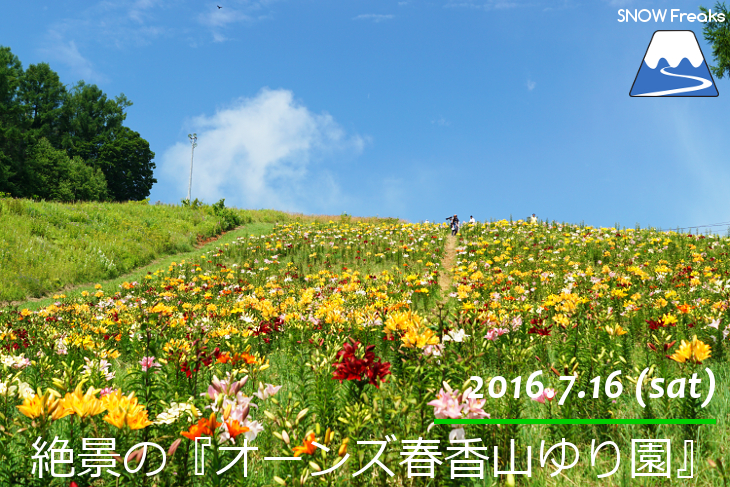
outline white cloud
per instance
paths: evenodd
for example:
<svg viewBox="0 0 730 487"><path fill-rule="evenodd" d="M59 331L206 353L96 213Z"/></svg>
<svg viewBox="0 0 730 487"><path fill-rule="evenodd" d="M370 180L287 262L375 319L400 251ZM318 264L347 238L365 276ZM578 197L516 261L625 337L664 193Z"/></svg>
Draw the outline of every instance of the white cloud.
<svg viewBox="0 0 730 487"><path fill-rule="evenodd" d="M269 7L278 0L261 0L257 1L245 0L227 0L224 2L220 1L210 6L207 12L202 13L197 16L198 23L209 29L213 37L213 42L223 42L231 39L222 32L240 23L252 23L273 18ZM220 3L222 8L218 8Z"/></svg>
<svg viewBox="0 0 730 487"><path fill-rule="evenodd" d="M160 5L162 3L158 0L136 0L128 7L129 9L127 14L129 18L139 23L143 23L150 18L148 11L155 7Z"/></svg>
<svg viewBox="0 0 730 487"><path fill-rule="evenodd" d="M207 13L200 14L199 17L200 23L206 26L216 28L226 27L230 25L246 21L252 21L252 17L239 10L228 8L218 9L217 6L213 6Z"/></svg>
<svg viewBox="0 0 730 487"><path fill-rule="evenodd" d="M255 18L241 10L227 6L221 9L217 8L217 5L213 5L208 12L200 14L198 18L199 23L210 29L214 42L223 42L229 40L227 36L223 34L223 30L240 23L247 22L255 22ZM253 9L258 10L258 5Z"/></svg>
<svg viewBox="0 0 730 487"><path fill-rule="evenodd" d="M439 117L438 119L431 120L431 123L436 125L443 126L448 126L452 123L443 117Z"/></svg>
<svg viewBox="0 0 730 487"><path fill-rule="evenodd" d="M361 14L353 18L353 20L370 20L377 23L384 21L393 19L395 15L389 14Z"/></svg>
<svg viewBox="0 0 730 487"><path fill-rule="evenodd" d="M236 25L264 20L271 17L271 6L277 0L227 0L219 3L224 8L218 9L216 3L196 3L187 5L169 0L103 0L95 2L89 2L87 7L74 11L72 15L52 24L49 29L50 34L48 43L52 48L59 40L68 43L71 38L80 45L94 43L119 49L124 49L149 45L161 37L178 37L186 40L190 44L198 45L205 42L222 42L229 39L227 30ZM188 9L189 15L179 13Z"/></svg>
<svg viewBox="0 0 730 487"><path fill-rule="evenodd" d="M44 51L52 51L58 49L57 44L68 44L73 41L82 45L99 44L105 47L124 49L130 46L143 46L151 44L155 39L172 32L170 28L162 25L163 16L158 13L169 6L161 0L142 0L110 1L104 0L74 12L74 16L55 22L50 26Z"/></svg>
<svg viewBox="0 0 730 487"><path fill-rule="evenodd" d="M229 39L222 34L214 31L213 34L213 38L214 42L224 42Z"/></svg>
<svg viewBox="0 0 730 487"><path fill-rule="evenodd" d="M253 98L241 98L228 107L219 109L211 116L199 116L189 123L198 133L198 146L195 151L192 197L212 202L225 197L227 204L240 207L265 207L301 211L309 211L333 208L337 211L346 200L333 177L326 169L325 162L335 156L340 160L360 154L367 140L357 135L348 136L328 113L316 114L295 100L291 91L264 89ZM190 158L190 144L181 142L167 149L160 159L161 172L166 183L174 186L182 197L187 194ZM310 175L310 169L318 164L316 175Z"/></svg>
<svg viewBox="0 0 730 487"><path fill-rule="evenodd" d="M50 43L48 47L41 49L42 53L66 65L77 75L81 77L84 81L92 83L102 83L107 80L106 76L96 71L92 63L80 53L75 41L74 40L66 41L57 33L52 31L48 34L55 41Z"/></svg>
<svg viewBox="0 0 730 487"><path fill-rule="evenodd" d="M526 84L528 91L533 91L536 86L536 82L529 79L528 79Z"/></svg>

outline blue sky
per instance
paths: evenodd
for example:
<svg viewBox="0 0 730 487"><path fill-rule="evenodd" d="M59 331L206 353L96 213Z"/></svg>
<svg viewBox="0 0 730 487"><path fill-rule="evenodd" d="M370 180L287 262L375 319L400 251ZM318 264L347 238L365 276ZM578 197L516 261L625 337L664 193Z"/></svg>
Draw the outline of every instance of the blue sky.
<svg viewBox="0 0 730 487"><path fill-rule="evenodd" d="M457 212L461 218L523 218L535 211L539 217L597 225L680 227L730 221L730 169L722 141L726 139L730 84L727 79L716 80L719 98L629 98L628 93L652 35L657 29L693 29L709 64L713 62L699 22L618 23L618 8L674 8L697 13L697 1L632 1L462 0L347 0L82 1L60 0L53 2L5 2L0 27L0 45L9 46L25 65L47 61L68 86L81 79L98 85L111 97L123 92L133 103L125 123L149 141L158 165L151 200L176 203L187 194L190 148L187 133L198 132L192 194L212 203L223 197L229 205L250 208L272 208L313 213L393 216L411 220L440 220Z"/></svg>

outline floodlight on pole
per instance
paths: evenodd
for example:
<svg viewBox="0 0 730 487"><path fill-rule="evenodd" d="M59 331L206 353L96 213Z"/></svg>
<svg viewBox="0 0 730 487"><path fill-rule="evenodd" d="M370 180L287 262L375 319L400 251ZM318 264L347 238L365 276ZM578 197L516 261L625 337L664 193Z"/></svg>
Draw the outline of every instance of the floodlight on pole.
<svg viewBox="0 0 730 487"><path fill-rule="evenodd" d="M194 148L197 146L197 133L187 134L191 142L191 162L190 173L188 193L187 200L189 204L191 201L191 187L192 183L193 165Z"/></svg>

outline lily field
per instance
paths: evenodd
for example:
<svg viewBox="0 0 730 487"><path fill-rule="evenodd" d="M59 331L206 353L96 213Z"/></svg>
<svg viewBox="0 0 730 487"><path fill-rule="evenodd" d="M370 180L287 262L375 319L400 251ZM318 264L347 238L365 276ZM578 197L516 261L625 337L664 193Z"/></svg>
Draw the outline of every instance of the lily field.
<svg viewBox="0 0 730 487"><path fill-rule="evenodd" d="M37 309L28 303L0 309L0 486L405 486L420 485L641 486L658 485L727 486L730 401L728 355L730 291L730 238L644 229L597 228L551 222L500 221L465 225L454 238L445 224L354 222L344 217L336 222L289 222L271 227L270 234L240 236L128 281L54 297L54 302ZM671 478L631 476L632 439L671 439ZM458 424L461 419L600 419L619 420L715 419L717 424ZM483 478L451 478L453 448L467 439L481 439L470 446L483 448ZM432 440L438 462L417 471L433 473L414 477L407 440ZM694 479L678 479L686 440L694 440ZM568 447L563 460L559 447L541 462L540 442L548 449L564 440L576 446L581 458L569 469L576 452ZM617 465L615 450L606 446L590 462L593 442L615 442L622 455L612 476L598 479ZM514 448L514 470L527 470L529 446L531 476L493 473L510 471L510 450ZM710 389L708 368L715 382L712 398L706 402ZM41 469L55 458L54 475ZM56 453L42 456L55 440ZM452 424L434 424L437 419L457 420ZM646 406L636 399L637 383Z"/></svg>

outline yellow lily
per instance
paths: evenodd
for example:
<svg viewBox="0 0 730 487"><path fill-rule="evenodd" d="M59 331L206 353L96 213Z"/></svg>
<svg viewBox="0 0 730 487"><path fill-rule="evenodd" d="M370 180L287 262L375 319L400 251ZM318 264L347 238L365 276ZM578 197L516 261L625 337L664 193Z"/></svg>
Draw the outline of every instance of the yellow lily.
<svg viewBox="0 0 730 487"><path fill-rule="evenodd" d="M423 348L429 345L434 345L439 343L439 338L428 328L418 328L412 325L405 334L401 338L403 345L409 348Z"/></svg>
<svg viewBox="0 0 730 487"><path fill-rule="evenodd" d="M679 363L683 363L687 362L699 364L711 356L711 349L710 345L705 343L697 338L696 334L690 343L682 339L679 349L672 355L669 358Z"/></svg>
<svg viewBox="0 0 730 487"><path fill-rule="evenodd" d="M626 330L621 327L622 326L617 324L613 326L609 325L608 324L605 328L606 332L611 336L620 336L624 335L628 333Z"/></svg>
<svg viewBox="0 0 730 487"><path fill-rule="evenodd" d="M41 390L38 389L37 394L31 398L26 398L22 405L17 406L18 410L24 415L31 419L35 419L39 417L54 413L59 405L59 394L55 391L51 389L47 389L45 393L41 394ZM66 415L64 414L52 419L58 419Z"/></svg>
<svg viewBox="0 0 730 487"><path fill-rule="evenodd" d="M84 395L82 392L82 383L79 383L73 393L67 393L61 401L61 407L69 409L81 418L84 418L97 415L107 410L103 405L101 400L96 397L96 393L100 391L90 386Z"/></svg>
<svg viewBox="0 0 730 487"><path fill-rule="evenodd" d="M152 424L148 417L148 413L146 409L143 405L139 404L133 392L126 396L122 394L121 389L114 392L103 397L102 402L108 413L103 419L107 422L121 429L126 425L133 430L142 429Z"/></svg>

